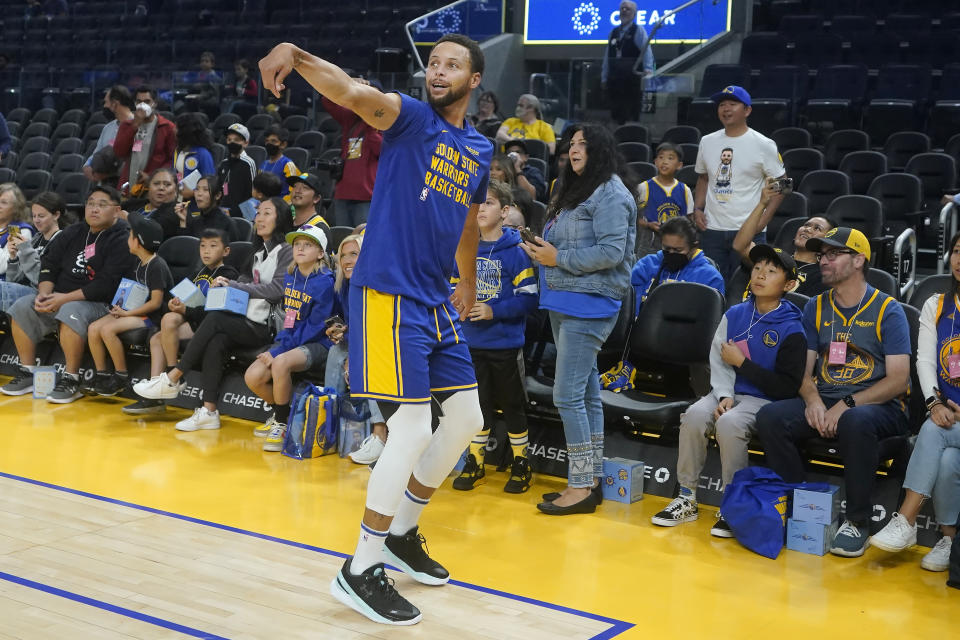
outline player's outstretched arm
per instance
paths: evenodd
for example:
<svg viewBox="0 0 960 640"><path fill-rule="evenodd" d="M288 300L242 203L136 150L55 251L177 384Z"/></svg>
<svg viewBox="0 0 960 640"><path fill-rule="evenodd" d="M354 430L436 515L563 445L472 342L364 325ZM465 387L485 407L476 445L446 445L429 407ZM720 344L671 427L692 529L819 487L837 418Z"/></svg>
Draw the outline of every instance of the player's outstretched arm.
<svg viewBox="0 0 960 640"><path fill-rule="evenodd" d="M270 53L259 62L263 86L278 98L285 87L283 81L294 69L320 93L335 103L351 110L362 118L369 125L379 130L385 130L394 124L400 112L401 102L400 96L395 93L384 94L373 87L355 82L339 67L307 52L290 43L281 43L272 49Z"/></svg>

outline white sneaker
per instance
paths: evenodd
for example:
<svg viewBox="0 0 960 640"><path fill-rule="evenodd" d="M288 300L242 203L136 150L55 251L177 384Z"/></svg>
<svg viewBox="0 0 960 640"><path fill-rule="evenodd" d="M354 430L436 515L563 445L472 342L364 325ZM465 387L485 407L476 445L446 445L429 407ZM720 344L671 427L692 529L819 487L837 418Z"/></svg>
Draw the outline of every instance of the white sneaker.
<svg viewBox="0 0 960 640"><path fill-rule="evenodd" d="M680 495L670 502L664 510L651 517L651 522L655 525L666 527L672 527L687 522L697 521L698 517L698 505L696 501L687 495Z"/></svg>
<svg viewBox="0 0 960 640"><path fill-rule="evenodd" d="M159 400L164 400L175 399L186 385L184 381L176 383L171 382L166 372L147 380L142 380L133 386L134 392L141 397L148 399Z"/></svg>
<svg viewBox="0 0 960 640"><path fill-rule="evenodd" d="M916 544L917 538L917 526L909 524L905 517L896 512L891 519L888 524L869 540L872 545L884 551L895 553L902 551Z"/></svg>
<svg viewBox="0 0 960 640"><path fill-rule="evenodd" d="M215 430L221 428L218 411L211 412L202 407L197 408L192 416L176 423L175 428L180 431Z"/></svg>
<svg viewBox="0 0 960 640"><path fill-rule="evenodd" d="M950 537L943 536L936 544L921 560L921 567L929 571L940 572L949 570L951 549L953 541Z"/></svg>
<svg viewBox="0 0 960 640"><path fill-rule="evenodd" d="M254 429L253 433L255 437L267 437L269 433L273 430L273 428L276 423L275 416L271 415L265 423L257 425Z"/></svg>
<svg viewBox="0 0 960 640"><path fill-rule="evenodd" d="M361 444L357 450L349 454L350 459L357 464L367 465L378 460L384 448L385 444L381 439L372 433Z"/></svg>
<svg viewBox="0 0 960 640"><path fill-rule="evenodd" d="M274 422L273 427L267 437L263 447L263 451L275 452L279 452L283 450L283 445L287 428L287 425L282 423Z"/></svg>

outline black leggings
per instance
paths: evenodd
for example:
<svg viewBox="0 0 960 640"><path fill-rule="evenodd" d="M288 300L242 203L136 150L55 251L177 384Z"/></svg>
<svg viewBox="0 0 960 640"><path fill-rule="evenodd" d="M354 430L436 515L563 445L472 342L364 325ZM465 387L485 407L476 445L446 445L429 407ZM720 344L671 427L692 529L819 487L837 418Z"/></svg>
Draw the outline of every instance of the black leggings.
<svg viewBox="0 0 960 640"><path fill-rule="evenodd" d="M224 312L208 312L199 325L181 357L178 367L184 374L196 369L201 363L201 385L204 401L216 403L224 367L223 361L229 350L238 347L258 347L268 344L270 337L268 326L250 321L246 317Z"/></svg>

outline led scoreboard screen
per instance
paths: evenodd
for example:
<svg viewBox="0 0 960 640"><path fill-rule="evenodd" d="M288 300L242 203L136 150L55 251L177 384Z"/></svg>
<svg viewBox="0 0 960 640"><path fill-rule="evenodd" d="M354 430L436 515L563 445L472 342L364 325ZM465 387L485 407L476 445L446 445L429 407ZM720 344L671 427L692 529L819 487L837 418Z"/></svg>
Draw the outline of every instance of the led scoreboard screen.
<svg viewBox="0 0 960 640"><path fill-rule="evenodd" d="M526 0L524 43L533 45L542 44L605 44L613 28L619 25L619 0ZM730 26L730 0L704 0L668 17L652 39L654 43L702 42L728 30ZM649 34L654 25L670 10L682 4L682 0L638 0L637 21Z"/></svg>

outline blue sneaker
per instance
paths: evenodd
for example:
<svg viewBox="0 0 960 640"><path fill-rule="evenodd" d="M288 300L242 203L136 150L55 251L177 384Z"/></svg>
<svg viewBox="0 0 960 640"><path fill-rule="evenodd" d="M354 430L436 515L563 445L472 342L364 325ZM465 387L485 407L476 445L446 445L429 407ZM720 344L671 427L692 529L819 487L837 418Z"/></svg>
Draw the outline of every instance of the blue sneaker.
<svg viewBox="0 0 960 640"><path fill-rule="evenodd" d="M830 552L835 555L846 557L858 557L863 555L868 544L869 533L868 529L868 525L864 525L861 531L861 526L847 520L846 519L839 529L831 545Z"/></svg>

